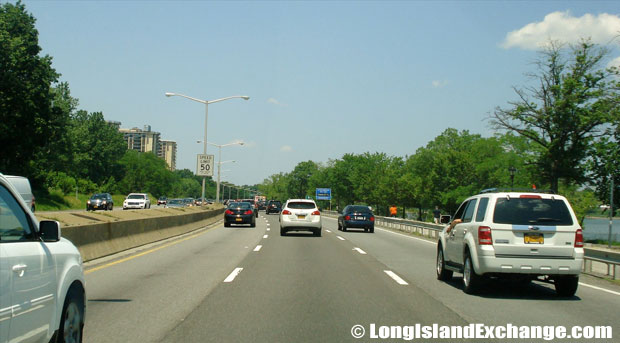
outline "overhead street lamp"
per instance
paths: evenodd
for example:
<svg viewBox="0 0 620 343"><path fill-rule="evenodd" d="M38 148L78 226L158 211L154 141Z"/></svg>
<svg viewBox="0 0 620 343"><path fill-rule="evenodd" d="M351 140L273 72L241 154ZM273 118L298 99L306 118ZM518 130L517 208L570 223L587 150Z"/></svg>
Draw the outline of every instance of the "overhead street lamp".
<svg viewBox="0 0 620 343"><path fill-rule="evenodd" d="M207 143L213 146L218 147L219 152L218 153L218 168L217 185L216 198L216 202L220 202L220 178L221 173L220 170L221 164L225 162L221 162L221 148L223 147L235 145L242 145L246 144L242 141L233 142L233 143L223 144L219 145L214 143L208 142Z"/></svg>
<svg viewBox="0 0 620 343"><path fill-rule="evenodd" d="M205 113L204 136L204 143L203 154L206 155L207 151L207 132L208 110L208 105L214 103L235 98L240 98L245 100L249 100L251 98L248 96L233 96L212 100L203 100L195 98L181 94L166 92L165 95L166 97L177 96L183 97L203 104L205 105ZM206 176L203 176L202 185L202 195L201 199L203 204L205 201L205 188Z"/></svg>

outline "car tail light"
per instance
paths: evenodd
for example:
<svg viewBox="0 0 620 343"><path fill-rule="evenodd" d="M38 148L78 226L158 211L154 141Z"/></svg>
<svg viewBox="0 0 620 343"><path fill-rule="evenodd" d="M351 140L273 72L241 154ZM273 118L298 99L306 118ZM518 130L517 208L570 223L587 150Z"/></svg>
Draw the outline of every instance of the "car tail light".
<svg viewBox="0 0 620 343"><path fill-rule="evenodd" d="M574 247L583 247L584 245L582 229L581 228L577 230L575 234L575 242Z"/></svg>
<svg viewBox="0 0 620 343"><path fill-rule="evenodd" d="M538 195L530 195L524 194L526 195L521 195L520 198L533 199L542 199L542 197Z"/></svg>
<svg viewBox="0 0 620 343"><path fill-rule="evenodd" d="M478 229L478 235L479 245L492 245L492 239L491 228L486 226L480 226Z"/></svg>
<svg viewBox="0 0 620 343"><path fill-rule="evenodd" d="M244 212L245 215L249 215L255 213L251 210L248 210Z"/></svg>
<svg viewBox="0 0 620 343"><path fill-rule="evenodd" d="M312 215L320 215L320 211L317 210L317 211L312 212Z"/></svg>
<svg viewBox="0 0 620 343"><path fill-rule="evenodd" d="M228 209L224 212L229 215L234 215L234 213L230 210Z"/></svg>
<svg viewBox="0 0 620 343"><path fill-rule="evenodd" d="M368 219L372 222L376 221L375 220L375 218L376 217L372 216Z"/></svg>
<svg viewBox="0 0 620 343"><path fill-rule="evenodd" d="M343 218L348 221L352 218L348 215L347 215Z"/></svg>
<svg viewBox="0 0 620 343"><path fill-rule="evenodd" d="M282 213L284 215L289 215L292 213L288 210L283 210Z"/></svg>

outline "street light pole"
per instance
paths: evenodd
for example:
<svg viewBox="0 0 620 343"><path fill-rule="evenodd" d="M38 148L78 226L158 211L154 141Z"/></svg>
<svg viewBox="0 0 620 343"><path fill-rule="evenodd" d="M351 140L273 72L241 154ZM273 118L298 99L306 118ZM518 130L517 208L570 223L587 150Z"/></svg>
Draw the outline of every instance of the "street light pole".
<svg viewBox="0 0 620 343"><path fill-rule="evenodd" d="M165 95L166 97L177 96L183 97L203 104L205 105L205 112L204 135L204 139L203 154L206 155L207 151L207 133L208 111L208 106L209 104L235 98L241 98L245 100L249 100L249 96L233 96L212 100L203 100L195 98L181 94L166 92ZM205 194L206 176L203 176L202 185L202 192L201 203L204 204L205 202ZM219 184L218 186L218 193L219 191Z"/></svg>

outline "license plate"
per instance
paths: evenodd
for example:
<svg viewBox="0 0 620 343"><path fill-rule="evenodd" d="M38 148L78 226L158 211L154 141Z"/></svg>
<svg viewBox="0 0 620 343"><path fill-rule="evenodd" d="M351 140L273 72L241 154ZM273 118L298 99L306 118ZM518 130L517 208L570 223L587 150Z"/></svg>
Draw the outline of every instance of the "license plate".
<svg viewBox="0 0 620 343"><path fill-rule="evenodd" d="M241 218L238 218L234 219L238 222L240 222L244 220Z"/></svg>
<svg viewBox="0 0 620 343"><path fill-rule="evenodd" d="M357 216L359 217L355 217L355 220L361 220L361 221L365 220L365 217L361 216Z"/></svg>
<svg viewBox="0 0 620 343"><path fill-rule="evenodd" d="M304 215L298 215L297 218L300 219L305 219L306 216Z"/></svg>
<svg viewBox="0 0 620 343"><path fill-rule="evenodd" d="M544 244L544 235L540 233L525 233L524 236L524 243L527 244Z"/></svg>

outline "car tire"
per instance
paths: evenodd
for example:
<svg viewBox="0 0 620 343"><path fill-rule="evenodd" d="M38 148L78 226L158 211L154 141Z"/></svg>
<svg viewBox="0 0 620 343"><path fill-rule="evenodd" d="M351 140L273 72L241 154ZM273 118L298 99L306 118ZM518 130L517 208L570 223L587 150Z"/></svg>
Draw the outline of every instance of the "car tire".
<svg viewBox="0 0 620 343"><path fill-rule="evenodd" d="M578 287L579 277L570 275L571 276L565 276L557 277L554 281L556 292L559 296L566 297L570 297L574 296L576 292Z"/></svg>
<svg viewBox="0 0 620 343"><path fill-rule="evenodd" d="M374 233L374 227L371 227L369 230L370 233Z"/></svg>
<svg viewBox="0 0 620 343"><path fill-rule="evenodd" d="M281 236L285 236L286 234L286 229L285 231L282 227L280 230L280 234Z"/></svg>
<svg viewBox="0 0 620 343"><path fill-rule="evenodd" d="M254 223L253 221L250 225L250 227L255 227L256 225L255 221Z"/></svg>
<svg viewBox="0 0 620 343"><path fill-rule="evenodd" d="M339 231L342 230L342 226L341 226L340 222L338 222L337 227L337 228Z"/></svg>
<svg viewBox="0 0 620 343"><path fill-rule="evenodd" d="M320 229L314 231L314 236L319 237L323 236L322 235L322 230Z"/></svg>
<svg viewBox="0 0 620 343"><path fill-rule="evenodd" d="M470 254L466 253L464 260L463 271L463 289L465 293L470 294L475 294L478 290L482 281L482 277L476 274Z"/></svg>
<svg viewBox="0 0 620 343"><path fill-rule="evenodd" d="M79 293L76 287L70 287L63 306L58 334L56 341L58 343L82 342L83 337L84 315L84 299Z"/></svg>
<svg viewBox="0 0 620 343"><path fill-rule="evenodd" d="M226 223L225 221L224 226L225 227L229 227L232 225L230 223Z"/></svg>
<svg viewBox="0 0 620 343"><path fill-rule="evenodd" d="M342 225L342 231L345 232L347 231L347 229L344 223Z"/></svg>
<svg viewBox="0 0 620 343"><path fill-rule="evenodd" d="M437 252L437 260L436 258L437 266L436 264L437 279L442 281L446 281L450 280L453 276L453 272L445 268L445 262L443 249L440 245Z"/></svg>

